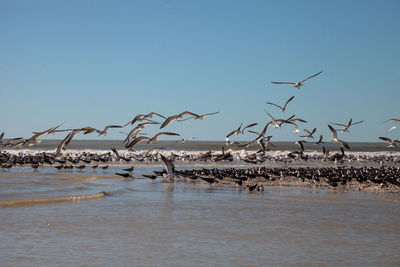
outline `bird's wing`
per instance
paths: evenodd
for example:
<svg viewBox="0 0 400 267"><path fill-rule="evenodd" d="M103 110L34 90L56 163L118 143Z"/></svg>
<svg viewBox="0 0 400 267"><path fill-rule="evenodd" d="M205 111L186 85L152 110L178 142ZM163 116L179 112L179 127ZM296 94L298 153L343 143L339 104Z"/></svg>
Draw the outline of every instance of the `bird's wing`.
<svg viewBox="0 0 400 267"><path fill-rule="evenodd" d="M272 82L270 83L277 84L295 84L297 83L291 82Z"/></svg>
<svg viewBox="0 0 400 267"><path fill-rule="evenodd" d="M383 122L384 123L388 122L389 121L400 122L400 119L392 118L393 119L389 119Z"/></svg>
<svg viewBox="0 0 400 267"><path fill-rule="evenodd" d="M237 130L233 130L233 131L229 133L226 137L227 138L228 138L234 134L236 134L234 133L238 131Z"/></svg>
<svg viewBox="0 0 400 267"><path fill-rule="evenodd" d="M186 115L191 115L196 117L199 116L199 115L189 111L185 111L179 114L180 117Z"/></svg>
<svg viewBox="0 0 400 267"><path fill-rule="evenodd" d="M254 123L250 124L246 126L242 129L242 131L243 133L245 129L256 126L257 124L258 123Z"/></svg>
<svg viewBox="0 0 400 267"><path fill-rule="evenodd" d="M271 122L267 123L259 135L256 139L257 140L262 137L266 135L265 134L268 128L273 122L272 120Z"/></svg>
<svg viewBox="0 0 400 267"><path fill-rule="evenodd" d="M166 117L160 114L155 112L152 112L148 114L144 117L144 119L148 118L152 118L155 114L156 115L165 119L166 119Z"/></svg>
<svg viewBox="0 0 400 267"><path fill-rule="evenodd" d="M352 124L352 118L351 118L348 123L347 126L348 127L350 127Z"/></svg>
<svg viewBox="0 0 400 267"><path fill-rule="evenodd" d="M337 132L336 131L332 126L328 125L328 126L331 131L333 135L333 138L337 138Z"/></svg>
<svg viewBox="0 0 400 267"><path fill-rule="evenodd" d="M344 147L350 150L350 146L344 141L342 140L338 140Z"/></svg>
<svg viewBox="0 0 400 267"><path fill-rule="evenodd" d="M301 81L300 83L303 83L309 79L310 79L322 73L322 71L319 72Z"/></svg>
<svg viewBox="0 0 400 267"><path fill-rule="evenodd" d="M250 130L248 130L248 132L258 135L260 135L260 133Z"/></svg>
<svg viewBox="0 0 400 267"><path fill-rule="evenodd" d="M130 121L123 126L125 126L129 124L133 125L135 122L141 119L145 116L147 115L144 114L139 114L137 115Z"/></svg>
<svg viewBox="0 0 400 267"><path fill-rule="evenodd" d="M160 127L160 129L164 128L165 127L174 120L178 117L178 115L175 115L168 117L163 123Z"/></svg>
<svg viewBox="0 0 400 267"><path fill-rule="evenodd" d="M351 125L355 125L363 122L363 120L356 122L351 124Z"/></svg>
<svg viewBox="0 0 400 267"><path fill-rule="evenodd" d="M160 154L162 161L163 161L167 168L167 173L169 174L174 173L175 169L175 167L172 161L173 160L169 160L166 158L161 154Z"/></svg>
<svg viewBox="0 0 400 267"><path fill-rule="evenodd" d="M287 100L283 108L284 110L286 108L289 102L293 100L295 96L293 96Z"/></svg>
<svg viewBox="0 0 400 267"><path fill-rule="evenodd" d="M389 138L385 137L380 137L378 138L389 143L390 143L393 141Z"/></svg>
<svg viewBox="0 0 400 267"><path fill-rule="evenodd" d="M346 125L338 123L331 123L338 126L347 127L349 126L347 125Z"/></svg>
<svg viewBox="0 0 400 267"><path fill-rule="evenodd" d="M160 132L156 134L153 138L156 138L162 135L172 135L179 136L179 134L171 132Z"/></svg>
<svg viewBox="0 0 400 267"><path fill-rule="evenodd" d="M128 144L124 147L128 148L132 147L136 144L143 140L147 139L151 139L149 138L144 136L140 136L135 139L131 141L132 142Z"/></svg>
<svg viewBox="0 0 400 267"><path fill-rule="evenodd" d="M274 105L275 106L281 109L282 110L284 109L280 106L274 103L270 102L266 102L266 104Z"/></svg>
<svg viewBox="0 0 400 267"><path fill-rule="evenodd" d="M201 115L203 116L207 116L217 114L221 112L219 110L218 112L208 113Z"/></svg>
<svg viewBox="0 0 400 267"><path fill-rule="evenodd" d="M176 120L180 122L185 121L190 119L194 119L197 117L191 116L193 117L189 117L182 119L178 120Z"/></svg>
<svg viewBox="0 0 400 267"><path fill-rule="evenodd" d="M266 111L265 111L270 117L271 118L273 123L276 123L276 121L274 117Z"/></svg>

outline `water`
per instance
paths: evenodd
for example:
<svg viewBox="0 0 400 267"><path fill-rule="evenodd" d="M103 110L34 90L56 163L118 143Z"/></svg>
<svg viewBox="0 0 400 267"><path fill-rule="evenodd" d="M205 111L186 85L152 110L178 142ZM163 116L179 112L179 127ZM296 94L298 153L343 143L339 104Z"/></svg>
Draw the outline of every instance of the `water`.
<svg viewBox="0 0 400 267"><path fill-rule="evenodd" d="M155 144L140 143L134 146L134 149L139 150L147 150L153 148L162 148L168 150L202 151L214 150L220 150L222 146L226 147L225 142L217 141L187 141L183 143L175 141L160 141ZM111 147L115 147L118 149L125 149L121 140L72 140L67 148L70 150L82 149L89 150L110 150ZM381 142L350 142L351 151L372 152L379 152L383 151L392 152L399 152L399 149L387 148L387 143ZM299 149L295 142L272 142L275 146L268 147L273 151L299 150ZM31 150L54 150L61 141L62 140L43 140L40 144L34 147L28 148ZM305 150L308 151L322 151L322 146L314 145L314 142L310 141L304 144ZM228 148L235 150L256 150L260 148L256 143L248 147L231 146ZM339 149L339 144L327 142L323 145L328 149L333 151ZM240 145L248 143L248 142L241 141ZM24 150L23 148L16 151ZM8 141L6 138L4 142Z"/></svg>
<svg viewBox="0 0 400 267"><path fill-rule="evenodd" d="M161 180L137 179L128 182L113 174L122 170L123 166L111 166L108 170L58 171L51 167L39 167L38 171L19 166L6 171L0 171L0 257L2 266L108 265L161 266L258 266L265 265L304 266L321 265L334 266L355 265L378 266L399 266L400 195L396 194L338 193L292 187L269 188L262 194L239 191L232 187L224 187L199 183L182 182L170 183ZM142 174L163 169L161 166L146 165L135 168L133 175L138 177ZM39 198L41 202L33 202Z"/></svg>

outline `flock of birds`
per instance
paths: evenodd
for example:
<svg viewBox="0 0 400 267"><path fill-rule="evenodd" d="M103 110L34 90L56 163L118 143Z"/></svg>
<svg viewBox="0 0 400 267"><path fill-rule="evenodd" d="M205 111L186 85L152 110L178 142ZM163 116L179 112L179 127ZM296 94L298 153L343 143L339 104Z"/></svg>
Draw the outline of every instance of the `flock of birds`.
<svg viewBox="0 0 400 267"><path fill-rule="evenodd" d="M181 122L188 120L202 120L206 117L216 115L220 111L200 115L189 111L185 111L168 117L155 112L135 115L133 119L122 125L108 125L101 129L97 129L89 126L81 128L69 129L60 129L62 124L40 132L35 132L29 139L17 138L9 138L4 140L4 132L0 134L0 147L19 148L23 146L31 147L40 144L41 140L39 138L47 134L67 132L66 136L57 146L54 154L50 153L45 153L33 159L28 157L11 155L6 153L0 153L0 161L1 167L6 168L18 163L31 163L33 168L37 168L41 162L52 164L56 162L61 163L55 168L60 169L67 169L72 167L66 163L68 159L74 164L74 159L61 156L76 135L80 133L84 135L95 133L99 135L106 135L110 129L114 129L126 127L133 127L129 132L125 133L126 137L122 142L128 151L133 151L135 146L142 142L148 144L157 143L161 136L180 136L180 134L170 131L161 130L172 124L174 121ZM272 136L267 134L269 127L281 128L285 125L293 126L295 133L305 132L299 137L304 138L295 142L300 149L290 152L286 157L294 159L306 160L310 157L305 154L304 144L315 138L317 128L299 130L299 124L308 122L292 115L287 118L275 118L265 109L266 113L271 120L263 126L262 130L258 132L251 130L259 123L250 123L243 127L243 123L225 136L227 146L248 147L257 143L261 149L243 160L247 162L256 164L263 161L256 160L258 155L263 155L273 146L271 142ZM349 144L338 137L338 132L343 133L349 132L351 127L364 121L353 122L351 117L347 123L339 123L335 122L328 125L332 135L331 142L338 143L340 151L332 154L323 146L325 142L321 133L315 143L322 146L324 160L338 161L345 157L344 149L351 150ZM233 157L222 148L222 154L214 154L210 151L199 155L200 161L209 159L215 161L227 160L232 161ZM93 160L106 162L112 160L112 154L108 153L100 158L82 156L78 158L77 162L82 161L87 163ZM244 134L248 132L254 135L251 141L243 144L229 140L236 135ZM271 82L275 84L290 84L299 89L308 80L321 74L321 71L298 82ZM160 131L150 138L141 131L146 127L151 125L160 125ZM271 102L266 102L267 105L274 106L284 113L288 110L288 105L294 100L295 96L291 96L282 106ZM161 160L167 165L167 175L176 175L172 161L161 155ZM378 138L388 143L388 147L397 147L400 141L391 139L387 137ZM117 150L113 148L116 160L131 160L120 155ZM130 173L115 173L126 178L130 177ZM400 124L400 119L393 118L383 122L393 121ZM210 178L198 176L204 180L210 182ZM154 117L162 118L162 122L155 121ZM81 169L86 166L82 165L75 168ZM389 131L394 129L398 126L393 126ZM91 167L96 169L98 164ZM177 141L184 142L184 138ZM106 169L108 165L101 166Z"/></svg>

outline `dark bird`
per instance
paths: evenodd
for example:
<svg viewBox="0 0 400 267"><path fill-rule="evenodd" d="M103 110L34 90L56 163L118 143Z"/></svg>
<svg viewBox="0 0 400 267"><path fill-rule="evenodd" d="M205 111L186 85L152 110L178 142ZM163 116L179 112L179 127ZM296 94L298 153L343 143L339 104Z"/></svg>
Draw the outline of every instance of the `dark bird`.
<svg viewBox="0 0 400 267"><path fill-rule="evenodd" d="M81 170L85 168L87 166L83 165L76 166L76 168L80 170Z"/></svg>
<svg viewBox="0 0 400 267"><path fill-rule="evenodd" d="M258 184L257 184L250 186L251 185L246 185L245 188L246 189L250 192L253 191L257 188Z"/></svg>
<svg viewBox="0 0 400 267"><path fill-rule="evenodd" d="M276 104L269 102L265 102L268 104L273 105L281 109L283 113L284 112L286 111L286 108L289 103L289 102L293 100L295 96L292 96L292 97L288 99L283 107L280 106Z"/></svg>
<svg viewBox="0 0 400 267"><path fill-rule="evenodd" d="M271 82L274 84L293 84L296 88L300 89L301 86L303 86L303 83L308 80L322 73L322 71L319 72L299 82Z"/></svg>
<svg viewBox="0 0 400 267"><path fill-rule="evenodd" d="M131 167L123 169L124 171L131 172L135 169L134 168L132 165Z"/></svg>
<svg viewBox="0 0 400 267"><path fill-rule="evenodd" d="M210 184L210 185L214 183L217 183L217 180L214 178L203 177L199 176L199 178L200 178L204 181Z"/></svg>
<svg viewBox="0 0 400 267"><path fill-rule="evenodd" d="M148 178L152 180L154 180L158 177L156 175L152 175L142 174L142 176Z"/></svg>
<svg viewBox="0 0 400 267"><path fill-rule="evenodd" d="M38 163L35 163L31 164L31 166L33 169L37 169L39 166L39 164Z"/></svg>
<svg viewBox="0 0 400 267"><path fill-rule="evenodd" d="M57 170L61 170L63 167L63 165L56 165L58 166L54 166Z"/></svg>

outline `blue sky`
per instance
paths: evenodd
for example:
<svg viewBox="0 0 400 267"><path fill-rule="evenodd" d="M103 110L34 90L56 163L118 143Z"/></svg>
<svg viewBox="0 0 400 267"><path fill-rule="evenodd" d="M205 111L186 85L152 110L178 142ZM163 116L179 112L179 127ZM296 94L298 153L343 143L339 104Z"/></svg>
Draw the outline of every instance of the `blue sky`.
<svg viewBox="0 0 400 267"><path fill-rule="evenodd" d="M221 140L241 123L248 124L255 122L261 124L253 130L260 130L269 121L264 108L278 118L286 118L293 114L309 122L300 128L317 128L317 135L322 134L328 139L332 136L327 126L331 122L345 123L351 118L365 121L341 136L345 141L378 141L379 135L400 139L400 129L388 132L393 123L381 124L386 119L400 117L399 99L400 69L400 1L176 1L52 1L48 0L28 1L0 0L0 132L4 131L6 137L29 137L32 131L40 131L62 123L66 129L90 126L101 128L108 124L124 124L137 114L154 111L169 116L187 110L197 113L220 112L201 121L174 122L164 130L180 133L183 138L194 136L199 140ZM289 85L273 85L270 81L298 81L321 70L322 74L310 80L299 90ZM274 140L299 140L290 127L270 132ZM268 101L282 105L290 96L296 96L284 114L274 107L264 104ZM107 137L85 136L90 139L123 139L119 130L111 130ZM154 134L160 130L156 127L150 127L143 132ZM253 137L249 133L231 140L246 140ZM63 133L49 138L63 138Z"/></svg>

